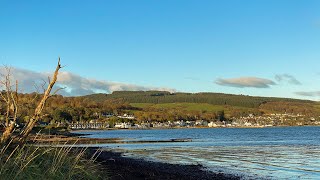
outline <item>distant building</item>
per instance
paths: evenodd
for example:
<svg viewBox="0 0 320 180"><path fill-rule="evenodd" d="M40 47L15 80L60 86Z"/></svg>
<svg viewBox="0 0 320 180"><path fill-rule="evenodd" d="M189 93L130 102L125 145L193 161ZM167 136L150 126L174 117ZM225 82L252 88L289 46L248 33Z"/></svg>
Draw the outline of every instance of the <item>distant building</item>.
<svg viewBox="0 0 320 180"><path fill-rule="evenodd" d="M114 127L117 128L126 129L131 128L132 124L131 126L131 123L127 123L126 122L122 123L116 123Z"/></svg>
<svg viewBox="0 0 320 180"><path fill-rule="evenodd" d="M252 126L252 123L246 122L245 121L244 126Z"/></svg>
<svg viewBox="0 0 320 180"><path fill-rule="evenodd" d="M136 118L132 115L124 114L125 115L120 116L122 115L116 117L119 117L117 118L130 119L134 119Z"/></svg>
<svg viewBox="0 0 320 180"><path fill-rule="evenodd" d="M196 120L195 123L196 126L208 126L208 121L204 120Z"/></svg>
<svg viewBox="0 0 320 180"><path fill-rule="evenodd" d="M104 117L109 118L114 116L114 114L110 113L102 113L102 117Z"/></svg>
<svg viewBox="0 0 320 180"><path fill-rule="evenodd" d="M94 123L73 123L69 124L69 128L72 129L101 129L108 128L110 127L108 123L99 123L92 121Z"/></svg>
<svg viewBox="0 0 320 180"><path fill-rule="evenodd" d="M219 126L215 123L211 121L212 122L208 123L208 127L217 127Z"/></svg>

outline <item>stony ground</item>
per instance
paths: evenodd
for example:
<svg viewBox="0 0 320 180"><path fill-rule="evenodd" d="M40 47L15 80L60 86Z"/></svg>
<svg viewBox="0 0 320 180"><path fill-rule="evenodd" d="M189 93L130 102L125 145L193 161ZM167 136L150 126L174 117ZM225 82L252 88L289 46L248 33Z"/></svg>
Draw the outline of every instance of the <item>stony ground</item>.
<svg viewBox="0 0 320 180"><path fill-rule="evenodd" d="M128 179L132 180L149 179L175 179L188 180L193 179L210 180L214 179L221 180L230 179L232 180L239 179L241 178L236 176L220 173L214 173L206 170L200 165L182 165L163 163L146 161L141 159L135 159L121 156L121 153L106 151L102 151L97 160L109 171L112 180L119 180ZM95 147L88 150L91 154L96 151Z"/></svg>

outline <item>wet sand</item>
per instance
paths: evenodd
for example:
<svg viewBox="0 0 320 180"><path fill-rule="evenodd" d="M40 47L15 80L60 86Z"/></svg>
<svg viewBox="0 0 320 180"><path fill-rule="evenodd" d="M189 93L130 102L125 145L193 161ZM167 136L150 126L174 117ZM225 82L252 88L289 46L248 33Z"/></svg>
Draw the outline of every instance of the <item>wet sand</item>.
<svg viewBox="0 0 320 180"><path fill-rule="evenodd" d="M219 173L215 173L210 171L205 170L202 165L185 165L173 164L157 162L148 161L141 159L136 159L123 156L122 157L122 153L108 151L106 150L101 150L101 154L98 156L97 161L101 163L109 172L111 180L121 180L128 179L132 180L149 179L174 179L187 180L196 179L207 180L211 179L224 180L228 179L233 180L237 180L241 178L230 174ZM93 154L97 151L97 148L89 148L88 150L89 156Z"/></svg>

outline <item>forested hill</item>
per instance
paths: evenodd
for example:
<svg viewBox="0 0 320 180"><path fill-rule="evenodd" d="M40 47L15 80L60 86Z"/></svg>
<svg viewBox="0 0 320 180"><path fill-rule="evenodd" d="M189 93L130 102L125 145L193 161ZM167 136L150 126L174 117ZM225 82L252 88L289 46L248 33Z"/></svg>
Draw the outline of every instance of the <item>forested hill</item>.
<svg viewBox="0 0 320 180"><path fill-rule="evenodd" d="M265 103L270 102L277 102L300 103L314 103L316 102L305 100L293 99L285 98L263 97L258 97L242 95L237 95L218 93L173 93L162 91L116 91L111 94L94 94L85 96L90 99L98 102L102 102L109 99L118 99L120 98L131 103L154 103L158 104L163 103L179 103L207 103L215 105L225 105L245 107L252 108L256 108Z"/></svg>

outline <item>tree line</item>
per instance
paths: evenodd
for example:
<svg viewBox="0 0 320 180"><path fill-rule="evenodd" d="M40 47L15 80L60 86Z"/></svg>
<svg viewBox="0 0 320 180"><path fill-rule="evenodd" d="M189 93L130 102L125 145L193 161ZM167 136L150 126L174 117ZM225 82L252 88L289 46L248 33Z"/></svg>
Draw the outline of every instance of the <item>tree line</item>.
<svg viewBox="0 0 320 180"><path fill-rule="evenodd" d="M108 114L121 115L125 113L134 115L137 121L156 121L181 120L189 120L191 121L200 119L207 120L215 120L220 121L225 120L231 117L235 117L248 116L249 114L262 115L265 113L288 113L309 115L310 116L319 114L314 102L301 100L277 98L272 98L256 97L211 93L199 93L195 94L187 93L178 93L174 94L167 92L156 91L138 92L131 92L125 91L123 92L115 92L111 94L95 94L87 96L77 97L64 97L60 95L53 95L47 101L43 109L42 114L39 118L41 122L54 123L61 122L87 122L94 119L106 119L104 115ZM22 123L28 123L31 115L35 111L37 104L41 99L42 95L35 93L29 94L18 94L19 104L19 110L17 116L17 122ZM196 104L205 103L219 105L220 109L214 110L207 110L201 109L194 110L177 106L163 108L165 107L155 108L154 106L138 107L131 106L131 103L142 103L154 103L152 104L187 102ZM2 100L0 104L0 120L6 112L6 103ZM116 121L115 118L111 118L112 121Z"/></svg>
<svg viewBox="0 0 320 180"><path fill-rule="evenodd" d="M120 98L131 103L175 103L179 102L192 103L207 103L215 105L225 105L242 107L251 108L259 108L263 104L270 102L285 102L308 103L314 103L313 101L294 99L284 98L262 97L258 97L243 95L238 95L218 93L172 93L164 91L116 91L111 94L96 94L85 96L98 102L103 101L107 99L116 99Z"/></svg>

